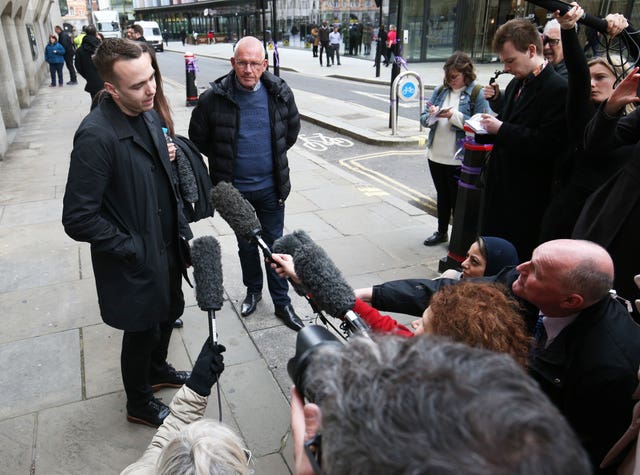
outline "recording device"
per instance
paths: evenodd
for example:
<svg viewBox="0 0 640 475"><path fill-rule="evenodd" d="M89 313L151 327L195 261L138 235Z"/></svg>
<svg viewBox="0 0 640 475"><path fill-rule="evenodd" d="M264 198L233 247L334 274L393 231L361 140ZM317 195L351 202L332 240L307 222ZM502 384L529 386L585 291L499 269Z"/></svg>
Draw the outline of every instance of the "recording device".
<svg viewBox="0 0 640 475"><path fill-rule="evenodd" d="M494 72L494 76L489 80L489 85L493 85L496 81L499 76L506 73L506 71L502 70L497 70Z"/></svg>
<svg viewBox="0 0 640 475"><path fill-rule="evenodd" d="M306 371L316 350L321 347L328 346L338 349L343 346L338 339L324 327L316 325L304 326L297 334L296 343L296 352L293 358L288 361L287 370L289 376L294 383L296 387L307 400L315 402L315 395L310 393L306 385Z"/></svg>
<svg viewBox="0 0 640 475"><path fill-rule="evenodd" d="M253 207L231 183L225 182L220 182L212 189L210 197L212 205L238 236L250 242L254 242L260 247L267 258L271 258L271 251L268 245L264 241L261 236L262 230L261 225L256 215Z"/></svg>
<svg viewBox="0 0 640 475"><path fill-rule="evenodd" d="M201 310L208 312L209 320L209 331L212 344L217 343L217 334L215 322L215 311L221 309L223 304L223 283L220 248L218 241L212 236L205 236L194 239L191 246L191 251L196 299L198 305Z"/></svg>
<svg viewBox="0 0 640 475"><path fill-rule="evenodd" d="M340 319L347 323L351 332L368 336L369 328L359 316L351 310L355 303L355 296L353 291L333 262L322 248L315 243L309 238L309 242L302 243L293 256L294 265L298 276L304 288L308 289L314 302L323 310L333 317Z"/></svg>
<svg viewBox="0 0 640 475"><path fill-rule="evenodd" d="M558 10L562 16L574 6L569 3L562 0L527 0L537 6L544 8L549 11L553 12ZM580 23L590 27L604 34L607 34L607 24L606 20L585 13L578 21Z"/></svg>

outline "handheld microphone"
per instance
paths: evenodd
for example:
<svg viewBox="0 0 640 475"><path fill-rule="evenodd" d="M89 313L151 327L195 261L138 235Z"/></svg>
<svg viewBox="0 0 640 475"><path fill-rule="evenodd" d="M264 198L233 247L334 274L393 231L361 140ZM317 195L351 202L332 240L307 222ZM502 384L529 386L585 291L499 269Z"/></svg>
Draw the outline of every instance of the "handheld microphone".
<svg viewBox="0 0 640 475"><path fill-rule="evenodd" d="M262 229L253 207L230 182L220 182L211 190L211 204L239 237L243 238L248 241L256 242L268 259L271 255L271 250L261 237Z"/></svg>
<svg viewBox="0 0 640 475"><path fill-rule="evenodd" d="M194 239L191 246L191 251L196 298L198 305L203 311L207 311L209 315L209 327L210 337L212 344L217 343L217 332L215 328L215 311L221 309L223 304L223 285L220 246L217 240L212 236L205 236Z"/></svg>
<svg viewBox="0 0 640 475"><path fill-rule="evenodd" d="M196 298L199 307L203 310L208 312L209 332L210 343L212 347L218 343L218 339L215 312L223 306L223 281L220 246L216 238L212 236L204 236L192 240L191 251ZM222 421L222 412L220 392L220 382L219 377L216 386L217 393L219 420Z"/></svg>
<svg viewBox="0 0 640 475"><path fill-rule="evenodd" d="M301 245L294 256L294 264L297 274L305 288L309 289L313 299L319 307L333 317L346 320L350 325L353 331L368 336L369 329L365 322L351 310L355 304L355 296L353 290L346 281L339 270L320 246L313 242L309 242Z"/></svg>
<svg viewBox="0 0 640 475"><path fill-rule="evenodd" d="M558 10L562 16L574 6L569 3L559 0L527 0L531 3L552 12ZM580 23L590 27L606 35L608 25L606 20L585 13L578 21Z"/></svg>

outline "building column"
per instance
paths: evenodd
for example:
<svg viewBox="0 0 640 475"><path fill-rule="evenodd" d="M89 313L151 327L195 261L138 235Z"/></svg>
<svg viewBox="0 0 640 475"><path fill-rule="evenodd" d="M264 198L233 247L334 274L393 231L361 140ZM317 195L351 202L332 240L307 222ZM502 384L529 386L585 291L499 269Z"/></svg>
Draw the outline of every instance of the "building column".
<svg viewBox="0 0 640 475"><path fill-rule="evenodd" d="M25 75L27 79L27 85L30 95L36 95L39 89L40 81L36 74L35 61L32 56L29 37L24 18L19 18L16 20L17 34L19 45L19 49L22 53Z"/></svg>
<svg viewBox="0 0 640 475"><path fill-rule="evenodd" d="M2 115L0 112L0 161L4 159L6 152L8 148L8 138Z"/></svg>
<svg viewBox="0 0 640 475"><path fill-rule="evenodd" d="M17 34L16 27L14 20L7 15L3 15L1 20L8 51L10 56L13 67L13 71L14 81L20 107L25 108L30 105L31 99L25 73L25 70Z"/></svg>
<svg viewBox="0 0 640 475"><path fill-rule="evenodd" d="M20 123L20 107L13 74L12 67L4 33L0 28L0 109L6 127L13 128L19 127Z"/></svg>

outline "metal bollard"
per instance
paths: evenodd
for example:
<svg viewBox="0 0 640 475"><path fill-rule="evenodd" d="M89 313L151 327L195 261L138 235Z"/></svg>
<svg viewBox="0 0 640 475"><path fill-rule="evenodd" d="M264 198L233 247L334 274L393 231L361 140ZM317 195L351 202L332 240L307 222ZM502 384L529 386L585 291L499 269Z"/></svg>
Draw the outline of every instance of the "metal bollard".
<svg viewBox="0 0 640 475"><path fill-rule="evenodd" d="M195 81L196 77L196 70L195 57L194 53L190 52L185 52L184 56L185 60L186 84L186 106L195 106L198 100L198 96L197 89Z"/></svg>
<svg viewBox="0 0 640 475"><path fill-rule="evenodd" d="M443 272L448 269L459 269L461 264L465 259L469 247L477 239L480 215L481 199L480 176L488 154L492 149L494 145L477 143L473 136L467 136L463 144L464 155L459 179L455 210L450 242L447 256L439 260L439 271Z"/></svg>

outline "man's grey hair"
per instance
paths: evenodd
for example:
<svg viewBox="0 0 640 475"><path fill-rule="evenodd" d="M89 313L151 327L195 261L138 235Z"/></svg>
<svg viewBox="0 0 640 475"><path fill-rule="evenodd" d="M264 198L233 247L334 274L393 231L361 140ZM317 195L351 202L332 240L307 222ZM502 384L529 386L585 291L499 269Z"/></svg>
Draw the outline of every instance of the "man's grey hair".
<svg viewBox="0 0 640 475"><path fill-rule="evenodd" d="M391 474L492 475L588 474L591 470L587 456L568 424L538 386L511 357L429 335L408 339L392 336L376 337L375 341L355 339L342 348L326 347L317 349L305 374L307 393L313 395L322 412L322 464L327 475Z"/></svg>
<svg viewBox="0 0 640 475"><path fill-rule="evenodd" d="M584 306L590 306L605 297L613 286L613 280L610 274L599 269L594 260L585 258L570 269L564 276L566 285L570 291L580 294L584 300Z"/></svg>
<svg viewBox="0 0 640 475"><path fill-rule="evenodd" d="M209 474L214 475L249 475L248 451L239 436L227 426L217 421L210 419L203 419L185 426L163 449L158 460L156 474L161 475L170 475L174 474L189 475Z"/></svg>
<svg viewBox="0 0 640 475"><path fill-rule="evenodd" d="M556 19L552 19L548 21L547 21L545 25L543 30L543 34L546 34L549 30L554 29L558 29L560 31L561 27L559 23Z"/></svg>

